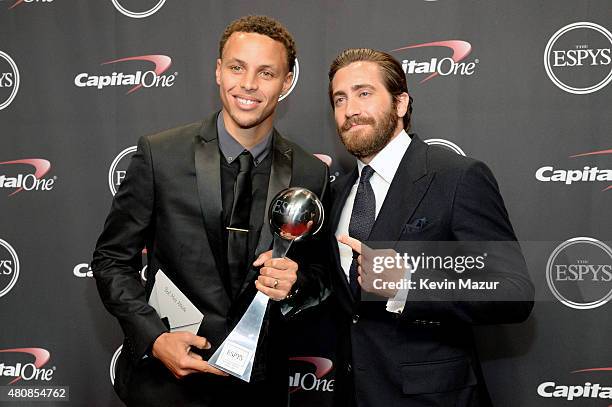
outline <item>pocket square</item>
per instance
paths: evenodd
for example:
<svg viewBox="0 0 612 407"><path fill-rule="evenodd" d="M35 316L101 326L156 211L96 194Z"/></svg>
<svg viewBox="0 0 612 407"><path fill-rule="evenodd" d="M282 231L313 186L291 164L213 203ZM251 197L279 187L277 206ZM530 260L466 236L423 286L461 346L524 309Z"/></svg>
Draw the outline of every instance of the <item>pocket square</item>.
<svg viewBox="0 0 612 407"><path fill-rule="evenodd" d="M428 226L428 222L427 218L423 217L421 218L415 219L414 221L410 223L406 223L404 230L407 232L416 232L422 230L427 224Z"/></svg>

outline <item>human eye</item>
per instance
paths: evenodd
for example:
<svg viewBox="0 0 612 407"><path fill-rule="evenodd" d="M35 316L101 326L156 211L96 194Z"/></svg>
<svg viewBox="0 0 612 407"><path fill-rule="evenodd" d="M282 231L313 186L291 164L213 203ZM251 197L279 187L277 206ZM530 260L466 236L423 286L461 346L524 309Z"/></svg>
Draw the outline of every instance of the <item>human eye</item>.
<svg viewBox="0 0 612 407"><path fill-rule="evenodd" d="M263 71L259 74L264 78L267 79L270 79L274 77L274 73L266 70L267 71Z"/></svg>
<svg viewBox="0 0 612 407"><path fill-rule="evenodd" d="M370 93L372 92L365 90L364 90L359 93L360 98L361 97L366 97L372 94Z"/></svg>
<svg viewBox="0 0 612 407"><path fill-rule="evenodd" d="M336 106L340 106L344 103L346 98L342 96L341 96L334 98L334 105Z"/></svg>
<svg viewBox="0 0 612 407"><path fill-rule="evenodd" d="M235 73L238 73L242 71L242 67L238 65L230 65L229 68L229 70Z"/></svg>

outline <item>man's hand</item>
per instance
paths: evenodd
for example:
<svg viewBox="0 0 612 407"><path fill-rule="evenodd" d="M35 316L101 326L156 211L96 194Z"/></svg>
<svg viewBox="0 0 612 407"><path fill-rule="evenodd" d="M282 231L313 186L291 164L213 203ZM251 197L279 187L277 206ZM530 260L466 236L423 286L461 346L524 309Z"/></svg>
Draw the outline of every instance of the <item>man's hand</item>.
<svg viewBox="0 0 612 407"><path fill-rule="evenodd" d="M201 349L210 349L211 345L205 338L193 334L189 332L166 332L159 336L155 341L153 345L152 352L153 356L161 361L178 380L192 373L209 373L222 376L228 376L228 374L212 366L202 359L200 355L190 351L191 347L195 347Z"/></svg>
<svg viewBox="0 0 612 407"><path fill-rule="evenodd" d="M375 273L373 267L375 257L390 257L395 258L398 253L391 249L371 249L358 240L347 235L341 235L336 239L340 242L350 247L354 252L358 254L357 260L358 268L358 282L363 290L386 298L391 298L395 297L398 291L397 285L405 276L406 269L402 267L385 268L379 273Z"/></svg>
<svg viewBox="0 0 612 407"><path fill-rule="evenodd" d="M260 274L255 283L258 290L267 295L272 299L278 301L285 299L289 294L293 286L297 280L298 264L289 258L272 258L272 250L261 254L252 265L258 267L262 266L260 270Z"/></svg>

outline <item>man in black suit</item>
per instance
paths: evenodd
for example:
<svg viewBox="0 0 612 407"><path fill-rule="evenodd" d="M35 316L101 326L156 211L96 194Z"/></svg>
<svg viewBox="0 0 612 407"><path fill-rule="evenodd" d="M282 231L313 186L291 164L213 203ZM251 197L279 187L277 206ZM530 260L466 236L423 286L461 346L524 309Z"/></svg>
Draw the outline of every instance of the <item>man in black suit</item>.
<svg viewBox="0 0 612 407"><path fill-rule="evenodd" d="M106 307L118 320L125 334L123 350L117 364L115 389L125 404L138 406L229 406L262 403L272 406L285 406L287 393L287 352L282 330L284 319L321 300L326 293L323 264L315 253L323 252L321 238L294 244L285 259L271 259L272 236L268 225L267 210L271 200L280 190L294 185L308 188L325 201L328 173L326 165L283 137L273 128L274 114L280 96L290 88L296 49L292 37L280 23L267 17L249 16L231 22L221 38L216 69L216 78L223 109L202 121L141 138L125 178L116 195L93 256L92 267L100 295ZM228 376L206 362L235 326L259 289L272 299L262 327L250 383ZM148 302L157 270L162 270L204 315L197 335L186 332L170 332ZM146 247L149 273L145 288L139 280L141 251Z"/></svg>
<svg viewBox="0 0 612 407"><path fill-rule="evenodd" d="M336 405L353 406L483 406L491 404L484 382L472 335L471 325L519 322L527 318L533 305L533 288L527 273L526 266L493 175L485 164L424 143L418 136L409 134L412 99L408 94L405 75L399 63L388 54L370 49L349 49L340 54L332 63L329 74L329 93L340 138L349 152L358 159L356 169L333 183L330 228L336 234L332 242L335 265L332 280L339 316L340 338L336 382ZM463 292L451 289L430 290L420 287L420 281L457 282L462 276L454 271L434 270L426 274L416 271L413 262L407 267L392 266L381 273L374 271L371 262L376 254L392 255L408 242L453 242L504 242L503 250L490 254L485 270L467 274L476 282L497 282L495 290L465 297ZM375 277L387 283L410 282L415 285L373 285ZM378 250L367 250L362 241L371 245L392 242Z"/></svg>

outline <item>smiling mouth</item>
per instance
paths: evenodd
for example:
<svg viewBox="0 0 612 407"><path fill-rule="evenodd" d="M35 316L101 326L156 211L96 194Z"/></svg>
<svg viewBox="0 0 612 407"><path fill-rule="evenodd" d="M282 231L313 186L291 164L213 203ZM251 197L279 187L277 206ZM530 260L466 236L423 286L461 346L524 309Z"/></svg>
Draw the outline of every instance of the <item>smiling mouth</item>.
<svg viewBox="0 0 612 407"><path fill-rule="evenodd" d="M237 96L234 96L239 105L246 106L253 106L260 103L260 101L258 100L245 98Z"/></svg>

